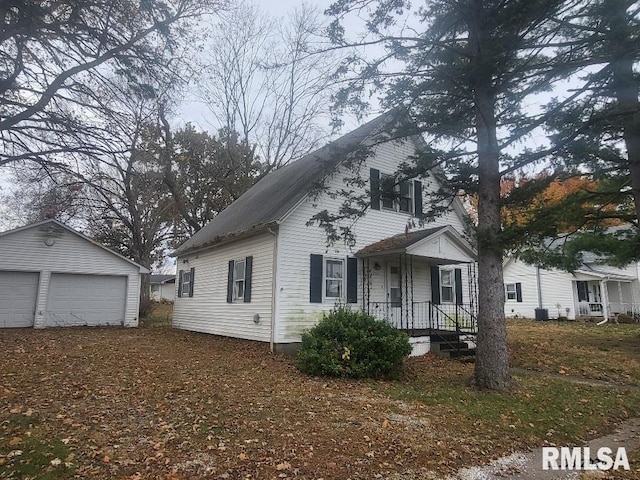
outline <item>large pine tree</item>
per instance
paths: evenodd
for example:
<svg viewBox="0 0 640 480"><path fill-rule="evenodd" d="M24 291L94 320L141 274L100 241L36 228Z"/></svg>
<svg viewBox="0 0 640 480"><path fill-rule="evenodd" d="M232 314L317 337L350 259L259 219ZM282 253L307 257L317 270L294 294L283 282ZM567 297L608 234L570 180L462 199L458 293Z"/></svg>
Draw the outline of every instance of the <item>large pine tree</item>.
<svg viewBox="0 0 640 480"><path fill-rule="evenodd" d="M397 18L409 4L401 0L380 0L371 11L367 24L369 35L368 43L383 44L386 49L385 56L377 61L355 61L342 70L355 69L356 76L338 98L343 105L361 105L368 85L382 93L383 104L388 107L404 105L418 125L418 131L426 134L431 141L429 150L416 159L416 165L406 171L416 174L439 167L449 179L449 195L462 189L477 196L478 219L477 224L479 313L478 322L477 355L473 383L480 388L503 390L511 387L504 310L504 293L502 269L503 254L513 236L502 231L500 181L504 175L541 158L529 151L519 154L513 147L547 120L543 112L527 109L525 102L534 94L549 88L556 76L555 57L546 54L548 45L560 29L552 19L563 14L568 2L545 0L484 1L480 0L432 0L419 13L420 30L405 28L411 35L393 33ZM354 2L343 0L335 3L327 12L337 18L331 29L335 41L344 45L349 44L339 20L356 9L372 8L372 2ZM416 130L397 130L394 136L410 135ZM401 62L402 69L390 71Z"/></svg>

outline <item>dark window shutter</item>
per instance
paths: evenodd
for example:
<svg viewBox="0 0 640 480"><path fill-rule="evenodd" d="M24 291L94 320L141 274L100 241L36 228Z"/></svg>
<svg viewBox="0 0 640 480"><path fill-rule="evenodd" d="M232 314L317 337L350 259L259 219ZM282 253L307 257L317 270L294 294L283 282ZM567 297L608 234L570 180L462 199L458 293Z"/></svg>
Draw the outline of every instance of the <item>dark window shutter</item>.
<svg viewBox="0 0 640 480"><path fill-rule="evenodd" d="M251 297L252 275L252 263L253 257L248 255L245 260L245 283L244 302L247 303L251 302Z"/></svg>
<svg viewBox="0 0 640 480"><path fill-rule="evenodd" d="M227 294L227 302L232 304L233 300L233 286L234 266L235 262L232 260L230 260L228 266L228 271Z"/></svg>
<svg viewBox="0 0 640 480"><path fill-rule="evenodd" d="M323 270L323 255L310 254L310 303L322 303L322 292Z"/></svg>
<svg viewBox="0 0 640 480"><path fill-rule="evenodd" d="M190 282L189 297L193 297L194 291L194 277L195 269L193 266L190 270Z"/></svg>
<svg viewBox="0 0 640 480"><path fill-rule="evenodd" d="M375 210L380 210L380 173L378 169L370 168L370 186L371 204L371 208Z"/></svg>
<svg viewBox="0 0 640 480"><path fill-rule="evenodd" d="M183 274L183 270L179 270L178 275L178 297L182 297L182 292Z"/></svg>
<svg viewBox="0 0 640 480"><path fill-rule="evenodd" d="M415 180L414 181L414 215L419 216L423 214L422 186L422 182Z"/></svg>
<svg viewBox="0 0 640 480"><path fill-rule="evenodd" d="M463 302L462 274L462 270L458 268L454 269L455 292L455 303L460 306Z"/></svg>
<svg viewBox="0 0 640 480"><path fill-rule="evenodd" d="M440 304L440 272L438 266L430 266L431 284L431 299L433 304Z"/></svg>
<svg viewBox="0 0 640 480"><path fill-rule="evenodd" d="M517 302L521 302L523 301L522 296L522 292L521 283L517 283L515 284L516 288L516 298Z"/></svg>
<svg viewBox="0 0 640 480"><path fill-rule="evenodd" d="M357 259L354 257L347 257L347 272L346 277L347 285L346 289L347 299L346 298L347 303L357 303Z"/></svg>

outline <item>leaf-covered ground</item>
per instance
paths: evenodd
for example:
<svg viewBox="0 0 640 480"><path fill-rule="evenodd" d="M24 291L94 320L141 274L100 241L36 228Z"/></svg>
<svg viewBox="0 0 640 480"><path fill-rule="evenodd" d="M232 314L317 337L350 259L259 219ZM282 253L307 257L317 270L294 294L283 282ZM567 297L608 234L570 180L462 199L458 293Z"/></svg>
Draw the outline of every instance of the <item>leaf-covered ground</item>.
<svg viewBox="0 0 640 480"><path fill-rule="evenodd" d="M575 376L640 386L640 324L607 324L598 326L592 323L562 322L539 322L528 320L511 320L507 323L509 338L509 345L512 358L512 366L543 372L569 376Z"/></svg>
<svg viewBox="0 0 640 480"><path fill-rule="evenodd" d="M579 441L607 431L615 421L640 414L640 395L636 389L593 387L527 374L517 376L518 386L512 393L479 392L465 387L474 365L427 356L409 360L402 382L360 382L309 377L296 371L290 358L269 354L267 345L157 327L133 328L82 328L0 331L0 478L190 478L256 479L301 478L305 479L440 478L462 466L480 464L515 450L538 447L551 442Z"/></svg>

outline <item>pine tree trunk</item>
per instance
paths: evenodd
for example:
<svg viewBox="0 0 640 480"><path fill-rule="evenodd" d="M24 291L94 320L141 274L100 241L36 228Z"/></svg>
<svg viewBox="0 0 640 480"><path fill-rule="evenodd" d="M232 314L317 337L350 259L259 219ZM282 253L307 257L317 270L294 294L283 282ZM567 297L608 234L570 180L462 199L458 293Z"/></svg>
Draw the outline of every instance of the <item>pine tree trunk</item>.
<svg viewBox="0 0 640 480"><path fill-rule="evenodd" d="M623 138L627 153L632 193L635 208L636 218L640 220L640 119L639 82L633 71L634 60L636 54L630 43L635 34L630 25L626 14L627 2L618 0L607 1L608 20L611 39L611 51L619 51L623 54L612 61L613 73L613 82L612 86L618 105L618 109L621 116Z"/></svg>
<svg viewBox="0 0 640 480"><path fill-rule="evenodd" d="M483 30L488 23L483 21L481 0L473 0L474 9L477 13L470 22L469 29L471 54L476 67L473 88L476 116L477 149L478 157L478 289L479 299L477 349L474 376L472 383L479 388L497 390L506 390L511 387L504 307L503 271L502 267L503 251L500 240L501 216L499 153L497 138L497 127L495 115L496 101L492 89L493 68L490 61L483 57L482 50L486 45L485 37L489 34Z"/></svg>

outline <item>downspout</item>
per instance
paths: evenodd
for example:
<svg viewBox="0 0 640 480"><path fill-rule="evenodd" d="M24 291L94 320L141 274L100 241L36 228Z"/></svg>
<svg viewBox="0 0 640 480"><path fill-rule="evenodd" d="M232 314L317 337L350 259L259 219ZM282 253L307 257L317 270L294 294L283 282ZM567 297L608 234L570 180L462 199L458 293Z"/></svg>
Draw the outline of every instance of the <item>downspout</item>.
<svg viewBox="0 0 640 480"><path fill-rule="evenodd" d="M268 233L269 231L274 237L272 268L272 289L271 312L270 339L270 352L275 354L275 334L276 312L276 299L277 285L276 286L277 275L278 236L277 232L268 227Z"/></svg>
<svg viewBox="0 0 640 480"><path fill-rule="evenodd" d="M540 267L538 264L536 267L536 282L537 288L538 304L538 308L542 310L542 295L541 286L540 271Z"/></svg>

